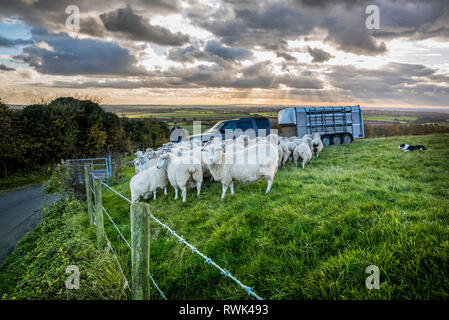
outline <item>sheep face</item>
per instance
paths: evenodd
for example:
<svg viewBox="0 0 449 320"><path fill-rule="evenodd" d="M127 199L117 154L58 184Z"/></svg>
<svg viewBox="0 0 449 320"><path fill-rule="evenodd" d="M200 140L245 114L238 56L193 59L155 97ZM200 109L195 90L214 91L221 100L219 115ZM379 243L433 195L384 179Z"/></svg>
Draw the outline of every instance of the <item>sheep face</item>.
<svg viewBox="0 0 449 320"><path fill-rule="evenodd" d="M136 152L135 155L140 158L144 156L142 155L144 155L142 151L140 151L140 150Z"/></svg>
<svg viewBox="0 0 449 320"><path fill-rule="evenodd" d="M151 151L146 152L145 155L149 161L150 160L153 159L156 155L156 153L155 152L151 150Z"/></svg>
<svg viewBox="0 0 449 320"><path fill-rule="evenodd" d="M135 167L136 165L136 167L141 165L141 160L138 158L137 158L133 160L134 164Z"/></svg>
<svg viewBox="0 0 449 320"><path fill-rule="evenodd" d="M168 165L169 159L169 155L167 154L165 154L158 158L157 165L156 164L157 169L166 169Z"/></svg>
<svg viewBox="0 0 449 320"><path fill-rule="evenodd" d="M213 148L210 148L208 151L208 163L211 164L217 164L221 158L221 156L223 151L221 147L217 147Z"/></svg>

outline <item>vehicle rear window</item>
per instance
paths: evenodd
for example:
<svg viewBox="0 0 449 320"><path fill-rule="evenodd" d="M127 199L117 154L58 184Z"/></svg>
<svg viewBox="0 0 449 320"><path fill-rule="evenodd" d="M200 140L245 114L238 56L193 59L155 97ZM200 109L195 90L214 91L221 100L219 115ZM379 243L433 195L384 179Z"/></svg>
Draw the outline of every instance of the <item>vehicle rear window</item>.
<svg viewBox="0 0 449 320"><path fill-rule="evenodd" d="M237 121L230 121L226 123L225 123L223 127L222 126L221 131L228 130L233 130L237 129Z"/></svg>
<svg viewBox="0 0 449 320"><path fill-rule="evenodd" d="M267 129L269 126L269 120L264 118L255 118L256 126L257 124L258 129Z"/></svg>
<svg viewBox="0 0 449 320"><path fill-rule="evenodd" d="M242 131L246 131L246 130L251 128L252 130L253 128L251 120L239 120L239 127Z"/></svg>

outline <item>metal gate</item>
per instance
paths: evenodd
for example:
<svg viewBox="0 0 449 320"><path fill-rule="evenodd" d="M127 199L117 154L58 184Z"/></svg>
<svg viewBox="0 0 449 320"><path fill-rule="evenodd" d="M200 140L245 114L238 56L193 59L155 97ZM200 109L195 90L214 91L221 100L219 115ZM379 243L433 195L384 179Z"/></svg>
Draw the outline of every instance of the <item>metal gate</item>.
<svg viewBox="0 0 449 320"><path fill-rule="evenodd" d="M87 164L91 164L92 172L95 176L100 178L104 180L108 180L112 175L112 171L111 158L110 154L103 158L95 158L75 159L71 159L65 160L73 170L75 175L80 183L84 185L84 166Z"/></svg>

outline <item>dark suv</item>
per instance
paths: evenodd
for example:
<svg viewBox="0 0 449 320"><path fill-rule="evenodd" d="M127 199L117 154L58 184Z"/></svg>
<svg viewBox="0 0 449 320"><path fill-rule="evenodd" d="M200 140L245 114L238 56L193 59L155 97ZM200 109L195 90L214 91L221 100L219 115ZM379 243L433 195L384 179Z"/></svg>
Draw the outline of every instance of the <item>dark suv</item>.
<svg viewBox="0 0 449 320"><path fill-rule="evenodd" d="M201 139L203 142L211 140L221 135L224 140L226 134L227 135L231 134L237 130L244 133L257 136L259 135L259 130L265 130L265 136L270 134L271 125L269 119L264 117L248 117L246 118L240 118L229 120L224 120L217 123L211 128L206 131L202 134L198 135L194 135L190 137L191 140L196 139Z"/></svg>

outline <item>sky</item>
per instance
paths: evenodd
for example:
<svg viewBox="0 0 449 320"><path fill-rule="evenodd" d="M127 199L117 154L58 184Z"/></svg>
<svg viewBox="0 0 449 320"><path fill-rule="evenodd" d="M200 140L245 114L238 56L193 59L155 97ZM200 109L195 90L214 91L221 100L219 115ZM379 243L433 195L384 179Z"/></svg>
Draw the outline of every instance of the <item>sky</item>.
<svg viewBox="0 0 449 320"><path fill-rule="evenodd" d="M9 104L28 104L60 96L93 96L101 99L103 104L236 105L347 105L449 108L449 0L380 0L376 1L360 0L138 0L127 1L107 0L0 0L0 97ZM379 9L378 26L372 27L376 12L366 9L373 4ZM72 11L66 9L74 5L79 9L79 27Z"/></svg>

